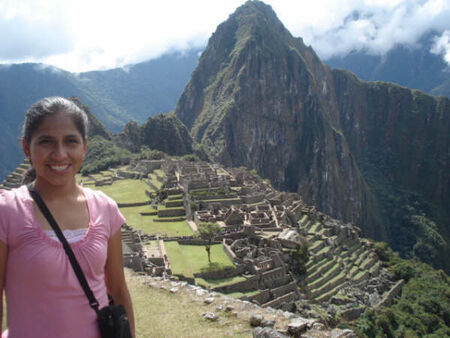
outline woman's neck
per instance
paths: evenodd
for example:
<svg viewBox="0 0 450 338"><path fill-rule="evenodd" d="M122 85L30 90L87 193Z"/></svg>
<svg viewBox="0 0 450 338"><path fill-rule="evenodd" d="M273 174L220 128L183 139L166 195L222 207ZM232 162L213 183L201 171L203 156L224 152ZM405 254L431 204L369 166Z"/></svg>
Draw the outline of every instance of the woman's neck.
<svg viewBox="0 0 450 338"><path fill-rule="evenodd" d="M60 186L56 186L50 185L46 182L37 178L33 183L34 190L36 190L45 200L49 201L57 199L64 199L73 197L77 197L79 193L79 188L76 183L75 179L71 182L65 185Z"/></svg>

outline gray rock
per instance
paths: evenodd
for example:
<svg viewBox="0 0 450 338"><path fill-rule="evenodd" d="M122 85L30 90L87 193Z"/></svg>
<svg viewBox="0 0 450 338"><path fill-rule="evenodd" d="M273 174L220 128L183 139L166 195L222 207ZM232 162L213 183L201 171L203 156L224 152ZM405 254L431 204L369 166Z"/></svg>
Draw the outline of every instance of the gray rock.
<svg viewBox="0 0 450 338"><path fill-rule="evenodd" d="M292 319L296 317L296 315L294 313L286 311L286 312L283 313L283 316L287 319Z"/></svg>
<svg viewBox="0 0 450 338"><path fill-rule="evenodd" d="M256 314L251 314L250 317L250 324L252 327L256 327L261 325L261 323L263 320L264 319L262 315Z"/></svg>
<svg viewBox="0 0 450 338"><path fill-rule="evenodd" d="M326 326L323 324L319 322L314 322L312 326L312 329L315 330L320 331L324 331L326 330Z"/></svg>
<svg viewBox="0 0 450 338"><path fill-rule="evenodd" d="M158 287L157 283L153 282L149 282L148 285L149 287L156 288Z"/></svg>
<svg viewBox="0 0 450 338"><path fill-rule="evenodd" d="M205 297L204 303L206 304L210 304L214 302L215 300L215 298L213 297L207 297L206 299Z"/></svg>
<svg viewBox="0 0 450 338"><path fill-rule="evenodd" d="M351 302L351 300L345 297L339 297L333 296L330 301L332 303L330 304L339 305L344 305L350 302Z"/></svg>
<svg viewBox="0 0 450 338"><path fill-rule="evenodd" d="M208 292L206 290L202 289L197 289L196 292L196 296L202 296L207 294Z"/></svg>
<svg viewBox="0 0 450 338"><path fill-rule="evenodd" d="M288 336L286 336L280 333L272 328L266 327L265 328L259 327L255 327L253 331L253 338L288 338Z"/></svg>
<svg viewBox="0 0 450 338"><path fill-rule="evenodd" d="M218 318L214 313L210 312L206 312L201 315L207 320L212 321L217 321Z"/></svg>
<svg viewBox="0 0 450 338"><path fill-rule="evenodd" d="M288 331L291 335L296 336L298 336L306 331L309 323L310 323L310 321L301 317L298 317L294 319L288 324Z"/></svg>
<svg viewBox="0 0 450 338"><path fill-rule="evenodd" d="M171 293L177 293L178 292L178 288L174 287L169 290Z"/></svg>
<svg viewBox="0 0 450 338"><path fill-rule="evenodd" d="M234 306L230 304L227 304L225 308L226 313L227 312L230 312L234 310Z"/></svg>
<svg viewBox="0 0 450 338"><path fill-rule="evenodd" d="M361 314L365 311L365 307L359 307L355 308L352 308L341 312L341 317L348 321L352 321L360 317Z"/></svg>
<svg viewBox="0 0 450 338"><path fill-rule="evenodd" d="M331 337L334 338L357 338L357 336L352 330L348 329L333 329L331 332Z"/></svg>
<svg viewBox="0 0 450 338"><path fill-rule="evenodd" d="M261 325L263 327L268 327L273 328L275 325L275 320L264 320L266 319L262 320Z"/></svg>

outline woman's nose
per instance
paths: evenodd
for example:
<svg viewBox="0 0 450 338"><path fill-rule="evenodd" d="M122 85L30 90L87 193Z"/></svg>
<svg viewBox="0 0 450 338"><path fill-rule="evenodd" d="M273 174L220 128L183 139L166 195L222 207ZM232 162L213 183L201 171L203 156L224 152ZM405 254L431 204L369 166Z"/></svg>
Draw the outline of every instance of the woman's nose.
<svg viewBox="0 0 450 338"><path fill-rule="evenodd" d="M64 146L65 145L61 143L57 143L56 142L55 147L52 153L52 157L56 159L58 159L65 158L67 155L67 151Z"/></svg>

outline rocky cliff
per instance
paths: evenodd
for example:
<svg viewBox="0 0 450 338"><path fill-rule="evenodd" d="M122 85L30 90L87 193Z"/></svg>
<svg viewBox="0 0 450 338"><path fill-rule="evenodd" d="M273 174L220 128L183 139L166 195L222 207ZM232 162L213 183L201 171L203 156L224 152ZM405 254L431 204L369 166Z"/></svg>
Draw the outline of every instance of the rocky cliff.
<svg viewBox="0 0 450 338"><path fill-rule="evenodd" d="M299 192L305 200L337 218L353 222L361 226L365 234L380 239L392 239L391 213L385 211L386 202L376 190L377 182L369 172L374 165L384 164L388 181L383 181L383 185L414 190L440 208L448 201L448 142L449 100L442 98L434 98L421 93L387 84L361 82L349 73L331 70L321 62L313 50L288 32L270 7L259 1L248 1L219 26L211 38L184 92L178 101L175 113L190 128L193 138L202 144L212 159L230 166L245 166L256 169L262 176L270 178L277 187ZM376 156L367 154L369 148L375 150ZM425 209L418 208L417 216Z"/></svg>

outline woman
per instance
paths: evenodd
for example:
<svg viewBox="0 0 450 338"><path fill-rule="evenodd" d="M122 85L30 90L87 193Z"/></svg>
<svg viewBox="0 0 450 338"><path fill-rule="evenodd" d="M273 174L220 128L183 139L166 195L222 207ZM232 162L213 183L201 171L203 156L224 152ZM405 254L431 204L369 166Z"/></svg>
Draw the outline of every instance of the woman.
<svg viewBox="0 0 450 338"><path fill-rule="evenodd" d="M68 241L101 308L108 304L108 293L116 304L122 304L127 312L133 336L134 332L134 320L132 306L123 271L120 227L125 221L118 209L117 204L103 193L82 187L76 184L75 176L81 167L87 148L88 119L85 113L71 101L60 97L50 97L33 104L26 114L23 130L22 147L35 172L32 188L40 194ZM5 289L7 304L8 329L2 337L16 338L39 337L90 338L99 337L96 312L91 308L62 246L47 221L33 201L25 185L10 191L0 190L0 290Z"/></svg>

